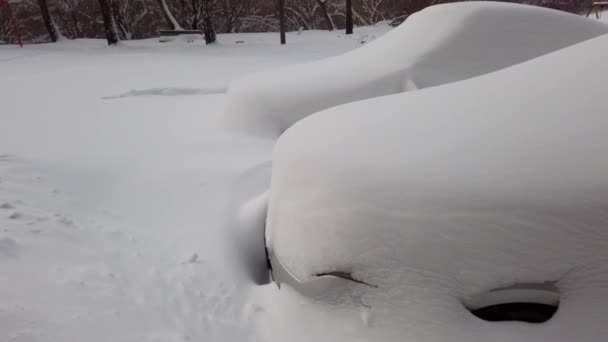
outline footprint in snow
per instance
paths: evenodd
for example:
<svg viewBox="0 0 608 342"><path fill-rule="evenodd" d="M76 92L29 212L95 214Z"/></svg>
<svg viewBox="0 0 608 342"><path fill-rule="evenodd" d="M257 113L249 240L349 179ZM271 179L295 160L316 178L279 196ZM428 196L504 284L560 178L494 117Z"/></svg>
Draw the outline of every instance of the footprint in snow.
<svg viewBox="0 0 608 342"><path fill-rule="evenodd" d="M67 217L60 214L55 214L55 216L56 222L66 227L75 228L76 228L76 225L73 220Z"/></svg>
<svg viewBox="0 0 608 342"><path fill-rule="evenodd" d="M16 156L8 154L0 154L0 162L13 162L18 161L18 158Z"/></svg>
<svg viewBox="0 0 608 342"><path fill-rule="evenodd" d="M200 261L199 256L196 252L189 257L187 261L186 261L181 264L190 264L201 263L201 259Z"/></svg>
<svg viewBox="0 0 608 342"><path fill-rule="evenodd" d="M17 220L23 217L23 215L19 212L13 212L12 214L7 217L12 220Z"/></svg>
<svg viewBox="0 0 608 342"><path fill-rule="evenodd" d="M5 237L4 238L0 238L0 257L14 258L18 256L20 249L20 247L16 240L11 238Z"/></svg>
<svg viewBox="0 0 608 342"><path fill-rule="evenodd" d="M10 204L12 203L7 202L6 203L0 204L0 209L14 209L14 205Z"/></svg>

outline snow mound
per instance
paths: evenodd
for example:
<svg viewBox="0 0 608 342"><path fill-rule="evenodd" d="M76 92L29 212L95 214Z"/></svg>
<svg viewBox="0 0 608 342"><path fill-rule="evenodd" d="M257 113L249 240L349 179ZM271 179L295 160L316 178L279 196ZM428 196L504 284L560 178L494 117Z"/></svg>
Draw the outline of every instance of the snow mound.
<svg viewBox="0 0 608 342"><path fill-rule="evenodd" d="M582 17L539 7L491 2L468 2L434 6L413 15L402 25L380 38L354 51L326 60L254 74L232 83L229 89L224 116L228 126L263 136L277 136L294 123L311 114L324 109L349 102L449 83L488 73L543 55L608 32L608 25Z"/></svg>
<svg viewBox="0 0 608 342"><path fill-rule="evenodd" d="M608 76L608 34L530 61L473 79L429 89L346 104L312 115L293 126L279 138L274 155L267 225L268 250L274 266L279 263L301 282L313 284L328 274L347 274L368 286L358 286L356 292L345 285L341 297L325 301L344 304L335 314L354 318L363 310L370 313L367 322L345 328L344 336L370 341L589 341L598 341L608 336L606 317L608 310L608 168L608 122L605 81ZM559 311L544 324L488 322L472 315L468 310L504 298L488 295L497 289L510 289L506 302L528 301L538 288L552 295L537 299L542 303L559 301ZM313 313L302 334L309 340L323 340L323 322L317 322ZM290 314L277 314L275 325ZM531 291L520 292L526 283Z"/></svg>

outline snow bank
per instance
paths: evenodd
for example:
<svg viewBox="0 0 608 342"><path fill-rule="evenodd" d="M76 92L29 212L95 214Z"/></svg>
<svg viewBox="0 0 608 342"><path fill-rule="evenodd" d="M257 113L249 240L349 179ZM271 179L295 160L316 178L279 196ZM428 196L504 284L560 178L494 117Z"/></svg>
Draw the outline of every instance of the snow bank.
<svg viewBox="0 0 608 342"><path fill-rule="evenodd" d="M365 319L342 328L344 336L370 341L599 341L608 336L606 317L608 310L608 170L608 123L605 82L608 72L608 34L534 60L474 79L410 93L392 95L331 108L300 121L280 137L274 154L267 229L269 251L274 264L280 263L298 280L312 284L325 278L318 275L341 272L369 285L343 286L341 297L325 298L322 302L337 304L334 314L346 320L366 311ZM469 313L466 307L486 292L519 284L536 284L557 289L560 303L558 313L545 324L485 322ZM290 331L295 336L305 336L307 340L325 340L323 316L311 313L300 331ZM278 326L292 314L277 310L274 324ZM443 6L439 11L459 8Z"/></svg>
<svg viewBox="0 0 608 342"><path fill-rule="evenodd" d="M201 44L159 43L157 38L122 42L115 48L100 39L79 39L57 43L0 47L0 342L52 341L69 342L179 342L190 341L231 342L261 341L249 328L261 309L241 313L251 287L267 273L263 233L264 219L257 227L258 213L267 211L252 201L241 213L237 208L269 187L270 166L255 166L270 159L274 142L256 140L217 128L215 115L223 108L222 87L241 75L278 65L289 65L341 54L361 45L358 41L339 37L339 32L316 31L287 34L291 45L287 51L278 44L276 33L218 34L219 43L206 49ZM357 33L382 34L384 26L361 29Z"/></svg>
<svg viewBox="0 0 608 342"><path fill-rule="evenodd" d="M232 83L229 90L225 114L227 125L258 134L276 136L303 117L330 107L358 100L434 86L465 79L490 72L528 60L608 32L608 25L579 16L537 7L491 2L468 2L434 6L412 16L398 28L363 47L344 55L321 61L254 74Z"/></svg>

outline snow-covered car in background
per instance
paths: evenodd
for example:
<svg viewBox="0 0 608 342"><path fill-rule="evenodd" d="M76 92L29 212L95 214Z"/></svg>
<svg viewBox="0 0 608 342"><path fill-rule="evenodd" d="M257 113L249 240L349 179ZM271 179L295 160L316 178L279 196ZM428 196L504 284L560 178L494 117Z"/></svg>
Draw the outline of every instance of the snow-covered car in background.
<svg viewBox="0 0 608 342"><path fill-rule="evenodd" d="M276 137L291 125L305 117L321 110L345 103L445 84L492 72L560 49L603 34L608 33L608 25L580 16L538 7L492 2L467 2L434 6L413 15L397 28L377 40L349 53L325 60L253 74L230 84L224 115L228 125L260 135Z"/></svg>
<svg viewBox="0 0 608 342"><path fill-rule="evenodd" d="M597 342L608 337L608 157L608 109L606 97L608 34L494 73L426 90L382 97L343 105L311 115L287 130L278 140L274 155L266 225L266 238L270 259L284 290L297 299L277 304L268 313L271 324L290 326L290 340L397 341L425 341L448 342L491 341L518 342L557 341ZM289 337L280 330L267 329L277 341Z"/></svg>

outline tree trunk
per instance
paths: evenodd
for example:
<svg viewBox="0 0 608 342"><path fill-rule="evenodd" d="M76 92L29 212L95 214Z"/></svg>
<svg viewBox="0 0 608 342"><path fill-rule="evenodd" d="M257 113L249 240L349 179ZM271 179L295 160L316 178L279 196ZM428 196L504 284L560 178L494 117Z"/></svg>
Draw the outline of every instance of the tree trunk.
<svg viewBox="0 0 608 342"><path fill-rule="evenodd" d="M353 34L353 17L352 0L346 0L345 11L345 18L346 34Z"/></svg>
<svg viewBox="0 0 608 342"><path fill-rule="evenodd" d="M119 40L118 35L112 14L112 10L108 1L112 0L99 0L99 4L101 9L104 25L107 40L109 45L117 44Z"/></svg>
<svg viewBox="0 0 608 342"><path fill-rule="evenodd" d="M76 38L82 38L83 36L82 32L80 28L80 25L77 18L74 10L71 10L71 16L72 22L74 26L75 34Z"/></svg>
<svg viewBox="0 0 608 342"><path fill-rule="evenodd" d="M335 27L335 26L331 17L328 12L327 7L327 1L325 0L317 0L317 4L318 3L326 23L327 28L329 31L333 31Z"/></svg>
<svg viewBox="0 0 608 342"><path fill-rule="evenodd" d="M286 28L285 7L285 0L278 0L278 4L280 27L280 40L282 45L286 44Z"/></svg>
<svg viewBox="0 0 608 342"><path fill-rule="evenodd" d="M129 34L126 29L126 26L120 11L119 4L114 0L105 0L112 2L110 3L112 10L112 17L116 32L120 34L118 39L124 39L128 40L129 38Z"/></svg>
<svg viewBox="0 0 608 342"><path fill-rule="evenodd" d="M173 30L175 30L175 27L173 27L173 23L164 9L163 2L163 0L158 0L160 11L162 14L164 20L167 25L167 28Z"/></svg>
<svg viewBox="0 0 608 342"><path fill-rule="evenodd" d="M234 12L235 8L234 4L231 5L228 1L224 1L223 4L223 13L226 18L225 27L226 32L229 33L233 33L233 30L235 18L235 14Z"/></svg>
<svg viewBox="0 0 608 342"><path fill-rule="evenodd" d="M213 24L212 15L213 17L211 2L211 0L204 0L203 7L203 20L204 32L206 44L213 44L216 40L216 33Z"/></svg>
<svg viewBox="0 0 608 342"><path fill-rule="evenodd" d="M183 30L183 29L179 24L172 14L166 2L166 0L158 0L161 11L166 22L170 27L171 30Z"/></svg>
<svg viewBox="0 0 608 342"><path fill-rule="evenodd" d="M58 38L58 34L52 22L52 20L50 12L48 6L47 0L39 0L39 5L43 20L48 33L50 38L52 42L57 42Z"/></svg>
<svg viewBox="0 0 608 342"><path fill-rule="evenodd" d="M198 25L199 19L198 14L199 16L198 5L198 1L196 0L191 0L192 14L192 18L190 25L190 29L193 30L197 30L199 29Z"/></svg>

